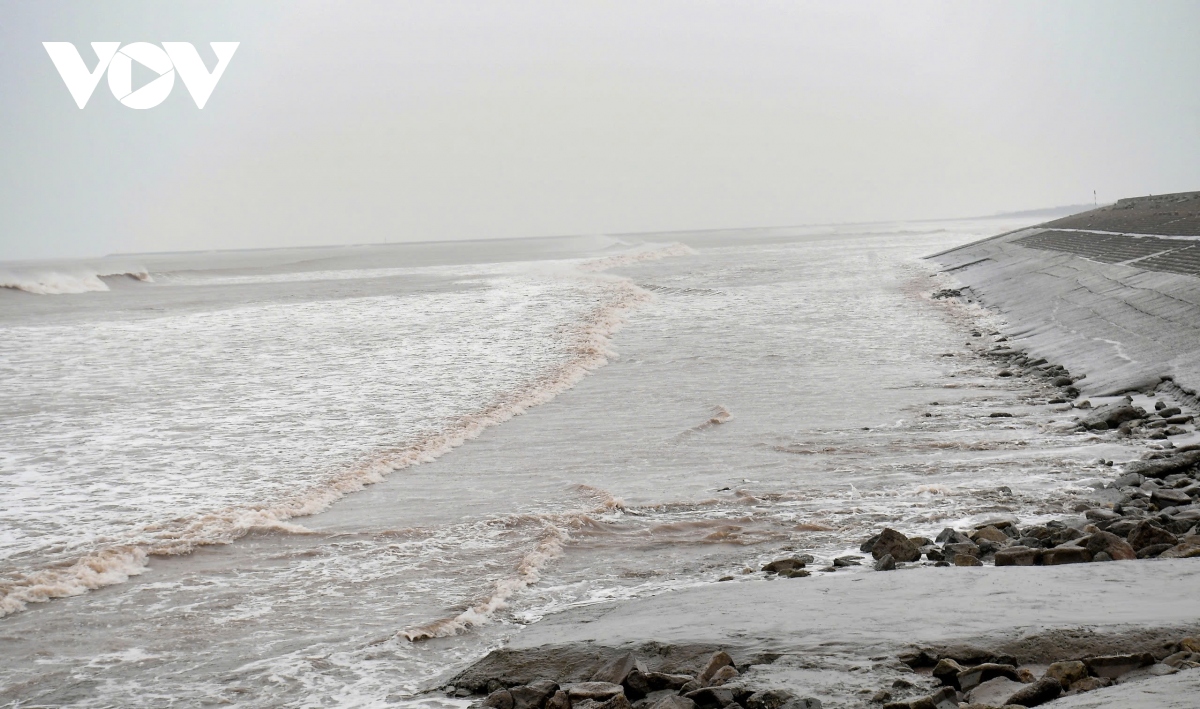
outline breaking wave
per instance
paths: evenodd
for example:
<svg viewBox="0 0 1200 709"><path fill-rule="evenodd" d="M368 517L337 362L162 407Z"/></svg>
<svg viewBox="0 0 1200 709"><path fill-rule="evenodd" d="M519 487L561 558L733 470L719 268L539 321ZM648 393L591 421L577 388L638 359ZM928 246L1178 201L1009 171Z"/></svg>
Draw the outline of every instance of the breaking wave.
<svg viewBox="0 0 1200 709"><path fill-rule="evenodd" d="M606 279L599 283L607 298L583 317L569 334L571 357L528 383L497 398L492 403L406 445L382 453L363 463L349 468L308 489L274 504L221 510L142 528L136 539L89 553L68 566L46 568L0 583L0 617L23 609L29 603L76 595L101 587L121 583L145 570L149 556L186 554L201 546L228 544L258 529L305 534L306 529L287 520L320 513L342 497L383 480L391 472L432 461L493 427L555 398L615 355L609 345L611 336L623 325L625 314L654 296L626 279ZM478 614L462 621L487 617L517 590L537 580L537 569L560 552L564 538L550 532L519 567L518 575L479 607ZM662 249L637 252L634 262L688 253L677 244ZM622 263L616 256L583 263L580 269L595 272Z"/></svg>
<svg viewBox="0 0 1200 709"><path fill-rule="evenodd" d="M150 274L144 269L110 271L91 269L72 269L68 270L29 268L0 269L0 288L6 288L38 295L76 294L89 292L110 291L109 285L102 279L123 277L145 282L153 282Z"/></svg>

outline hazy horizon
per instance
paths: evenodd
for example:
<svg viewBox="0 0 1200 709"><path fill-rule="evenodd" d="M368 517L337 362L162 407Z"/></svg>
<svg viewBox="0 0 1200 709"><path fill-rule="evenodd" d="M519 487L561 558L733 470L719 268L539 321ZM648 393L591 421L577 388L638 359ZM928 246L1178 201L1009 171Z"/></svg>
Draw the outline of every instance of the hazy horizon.
<svg viewBox="0 0 1200 709"><path fill-rule="evenodd" d="M998 214L1200 188L1200 97L1185 89L1200 80L1200 50L1189 36L1200 15L1196 3L910 3L573 3L259 3L23 3L3 0L0 55L11 69L0 77L0 185L0 260L95 257L102 254L676 231L951 218ZM89 41L192 42L212 68L212 40L242 43L204 109L199 111L179 81L164 104L144 111L120 106L103 79L84 110L77 108L44 48L45 41L72 41L90 69L96 63Z"/></svg>

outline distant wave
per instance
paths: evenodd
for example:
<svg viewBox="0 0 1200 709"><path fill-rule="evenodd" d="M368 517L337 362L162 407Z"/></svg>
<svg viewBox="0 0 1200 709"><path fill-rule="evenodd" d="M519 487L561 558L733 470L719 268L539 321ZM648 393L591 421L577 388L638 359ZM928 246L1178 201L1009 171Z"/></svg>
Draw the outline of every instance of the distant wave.
<svg viewBox="0 0 1200 709"><path fill-rule="evenodd" d="M569 335L573 356L521 387L499 397L491 405L456 420L404 446L383 453L275 504L233 508L178 519L141 530L143 538L93 552L69 565L37 570L0 585L0 617L23 609L29 603L76 595L105 586L121 583L143 572L149 556L186 554L201 546L228 544L256 530L273 530L288 533L309 533L306 529L287 520L320 513L345 495L382 481L391 472L434 460L490 428L551 400L596 369L605 365L614 354L609 346L610 338L624 323L624 314L655 297L627 279L603 280L606 300L585 315ZM516 576L503 583L494 594L462 618L448 619L440 626L409 631L414 639L458 632L483 622L517 590L538 580L538 569L558 555L566 538L564 531L549 524L546 535L521 564ZM581 271L600 271L610 266L691 253L689 248L676 243L661 249L637 251L629 261L616 256L583 263Z"/></svg>
<svg viewBox="0 0 1200 709"><path fill-rule="evenodd" d="M0 270L0 287L17 290L32 294L41 295L75 294L111 290L103 278L125 277L149 283L153 280L148 272L142 269L109 271L83 268L71 269L33 268L8 268Z"/></svg>

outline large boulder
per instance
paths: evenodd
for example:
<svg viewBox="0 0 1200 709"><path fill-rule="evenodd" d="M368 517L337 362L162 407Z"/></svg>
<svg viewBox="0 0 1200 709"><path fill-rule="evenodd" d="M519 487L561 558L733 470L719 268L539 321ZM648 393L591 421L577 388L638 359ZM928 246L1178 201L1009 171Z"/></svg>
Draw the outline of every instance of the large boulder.
<svg viewBox="0 0 1200 709"><path fill-rule="evenodd" d="M1042 554L1042 561L1043 565L1056 565L1091 562L1093 555L1087 548L1083 547L1066 545L1045 550Z"/></svg>
<svg viewBox="0 0 1200 709"><path fill-rule="evenodd" d="M744 701L746 709L779 709L789 702L795 696L790 692L779 689L772 689L768 690L762 690L754 693Z"/></svg>
<svg viewBox="0 0 1200 709"><path fill-rule="evenodd" d="M558 684L550 680L540 680L527 685L517 686L509 689L513 702L512 709L542 709L550 698L560 690Z"/></svg>
<svg viewBox="0 0 1200 709"><path fill-rule="evenodd" d="M733 666L734 663L732 657L724 651L719 651L712 655L701 672L697 675L696 680L706 686L716 673L724 667Z"/></svg>
<svg viewBox="0 0 1200 709"><path fill-rule="evenodd" d="M1111 404L1095 409L1081 421L1081 425L1089 429L1100 430L1115 429L1122 423L1146 417L1146 411L1127 404Z"/></svg>
<svg viewBox="0 0 1200 709"><path fill-rule="evenodd" d="M628 674L636 667L636 659L632 653L627 653L610 660L600 667L591 677L592 682L603 682L613 684L623 684Z"/></svg>
<svg viewBox="0 0 1200 709"><path fill-rule="evenodd" d="M1137 653L1128 655L1100 656L1087 658L1083 660L1091 675L1104 678L1116 678L1136 669L1154 664L1154 657L1148 653Z"/></svg>
<svg viewBox="0 0 1200 709"><path fill-rule="evenodd" d="M1087 667L1083 662L1077 661L1063 661L1053 663L1049 666L1042 678L1049 677L1056 679L1064 690L1068 689L1072 683L1087 677L1088 673Z"/></svg>
<svg viewBox="0 0 1200 709"><path fill-rule="evenodd" d="M1052 677L1045 677L1025 686L1017 691L1009 697L1005 704L1029 707L1036 707L1056 699L1062 693L1063 689L1059 680Z"/></svg>
<svg viewBox="0 0 1200 709"><path fill-rule="evenodd" d="M919 560L921 554L918 546L901 533L891 528L885 528L881 533L872 548L871 552L874 559L878 560L889 553L897 562L911 562Z"/></svg>
<svg viewBox="0 0 1200 709"><path fill-rule="evenodd" d="M1154 545L1163 544L1174 545L1178 543L1177 537L1166 530L1154 525L1147 520L1142 520L1136 524L1127 536L1127 540L1131 547L1138 550Z"/></svg>
<svg viewBox="0 0 1200 709"><path fill-rule="evenodd" d="M1165 458L1150 460L1134 461L1125 465L1125 473L1138 473L1146 477L1161 478L1170 474L1183 471L1200 463L1200 449L1176 454Z"/></svg>
<svg viewBox="0 0 1200 709"><path fill-rule="evenodd" d="M735 703L732 691L724 687L705 687L683 695L688 699L692 700L698 709L721 709Z"/></svg>
<svg viewBox="0 0 1200 709"><path fill-rule="evenodd" d="M513 709L514 704L512 695L508 689L499 689L487 695L481 706L491 709Z"/></svg>
<svg viewBox="0 0 1200 709"><path fill-rule="evenodd" d="M604 701L624 692L623 687L619 684L604 682L582 682L564 686L572 702L588 699Z"/></svg>
<svg viewBox="0 0 1200 709"><path fill-rule="evenodd" d="M1042 550L1039 548L1032 548L1024 546L1014 546L997 551L995 555L995 566L1030 566L1039 564L1041 561Z"/></svg>
<svg viewBox="0 0 1200 709"><path fill-rule="evenodd" d="M967 692L984 682L996 677L1005 677L1019 683L1020 679L1015 666L992 663L984 663L973 667L968 667L957 675L958 686L962 691Z"/></svg>
<svg viewBox="0 0 1200 709"><path fill-rule="evenodd" d="M1154 490L1151 494L1151 502L1156 505L1160 509L1165 509L1169 507L1191 505L1192 499L1185 491L1181 490L1167 488Z"/></svg>
<svg viewBox="0 0 1200 709"><path fill-rule="evenodd" d="M1114 534L1102 531L1094 533L1087 538L1086 548L1094 555L1105 552L1114 560L1133 560L1137 558L1135 549L1127 542Z"/></svg>
<svg viewBox="0 0 1200 709"><path fill-rule="evenodd" d="M696 709L696 705L692 700L682 696L676 695L668 695L659 699L656 703L652 705L652 709Z"/></svg>

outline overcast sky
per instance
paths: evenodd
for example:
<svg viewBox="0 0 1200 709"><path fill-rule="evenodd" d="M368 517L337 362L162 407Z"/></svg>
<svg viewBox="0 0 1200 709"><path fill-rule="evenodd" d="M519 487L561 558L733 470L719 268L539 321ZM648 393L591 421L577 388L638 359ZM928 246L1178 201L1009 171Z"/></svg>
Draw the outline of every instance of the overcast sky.
<svg viewBox="0 0 1200 709"><path fill-rule="evenodd" d="M964 216L1087 202L1134 195L1200 189L1200 2L724 2L706 1L402 2L0 2L0 260L129 252L623 232ZM78 109L41 43L70 40L93 66L92 41L192 41L212 68L211 40L242 43L204 110L198 110L180 81L163 105L142 111L123 107L102 80L85 109Z"/></svg>

